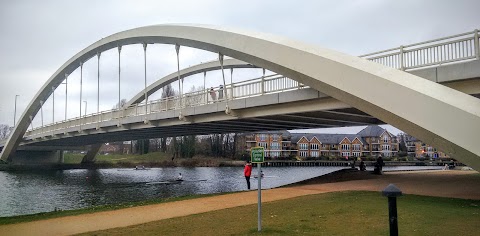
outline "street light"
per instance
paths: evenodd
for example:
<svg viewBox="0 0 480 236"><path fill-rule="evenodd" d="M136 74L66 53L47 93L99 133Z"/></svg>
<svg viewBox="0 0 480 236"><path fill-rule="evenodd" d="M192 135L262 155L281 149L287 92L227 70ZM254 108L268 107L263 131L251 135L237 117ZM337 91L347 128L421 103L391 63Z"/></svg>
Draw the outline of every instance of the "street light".
<svg viewBox="0 0 480 236"><path fill-rule="evenodd" d="M21 95L15 95L15 101L14 116L14 123L13 125L15 128L16 124L16 113L17 101L17 97Z"/></svg>

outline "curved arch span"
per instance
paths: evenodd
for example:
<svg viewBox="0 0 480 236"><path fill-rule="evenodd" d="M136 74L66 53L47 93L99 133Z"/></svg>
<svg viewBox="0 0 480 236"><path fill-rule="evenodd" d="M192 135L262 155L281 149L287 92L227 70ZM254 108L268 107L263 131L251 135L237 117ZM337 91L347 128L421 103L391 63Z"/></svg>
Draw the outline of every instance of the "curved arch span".
<svg viewBox="0 0 480 236"><path fill-rule="evenodd" d="M37 113L40 108L40 101L46 99L51 93L51 87L61 84L65 74L69 74L82 63L99 52L123 45L142 43L154 43L177 44L220 53L258 66L296 80L382 120L438 148L475 169L480 170L480 147L476 138L480 132L480 100L449 88L407 73L356 57L276 36L261 33L210 26L188 25L155 25L123 31L102 39L78 53L60 67L34 97L22 115L17 126L7 142L1 154L1 159L8 160L19 145L29 123L29 116Z"/></svg>
<svg viewBox="0 0 480 236"><path fill-rule="evenodd" d="M203 63L186 68L179 71L181 79L195 74L216 70L220 70L221 68L219 61L213 61L211 62ZM172 83L178 79L178 75L176 71L156 81L147 87L146 91L148 96L149 96L168 84ZM223 65L224 69L237 68L259 68L253 65L236 59L225 59ZM144 101L144 91L141 91L125 104L125 107L128 107L134 104Z"/></svg>

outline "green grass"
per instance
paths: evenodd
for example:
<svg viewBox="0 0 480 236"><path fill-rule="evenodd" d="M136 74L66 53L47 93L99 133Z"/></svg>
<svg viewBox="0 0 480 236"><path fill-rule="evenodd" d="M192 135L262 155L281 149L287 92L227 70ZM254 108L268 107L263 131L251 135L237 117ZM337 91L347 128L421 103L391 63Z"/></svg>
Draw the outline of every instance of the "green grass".
<svg viewBox="0 0 480 236"><path fill-rule="evenodd" d="M299 234L312 235L389 235L387 199L377 192L338 192L307 196L267 203L263 203L263 229L261 233L257 233L257 205L252 205L153 222L135 226L88 233L84 235L254 235L258 234L267 235L295 235ZM477 235L480 228L480 201L410 195L406 195L398 198L399 235Z"/></svg>
<svg viewBox="0 0 480 236"><path fill-rule="evenodd" d="M148 154L140 155L127 154L121 155L122 154L96 155L96 162L117 163L128 162L132 163L136 163L155 162L169 161L171 157L164 153L160 152L153 152ZM85 154L66 153L64 157L64 163L69 164L73 164L80 163L84 155Z"/></svg>
<svg viewBox="0 0 480 236"><path fill-rule="evenodd" d="M155 204L185 200L205 197L219 195L230 194L232 193L221 193L217 194L192 195L170 198L156 199L144 201L125 203L121 204L105 205L81 209L49 212L34 214L17 216L7 217L0 217L0 225L11 224L41 220L61 217L92 213L104 211L108 211L126 208L138 206L150 205Z"/></svg>
<svg viewBox="0 0 480 236"><path fill-rule="evenodd" d="M186 167L205 166L219 166L232 165L231 159L196 156L192 158L175 158L173 162L170 154L159 152L152 152L144 155L130 154L119 154L97 155L94 165L100 167L133 167L136 165L144 165L147 167L163 167L182 166ZM65 153L64 158L64 164L80 164L84 154Z"/></svg>

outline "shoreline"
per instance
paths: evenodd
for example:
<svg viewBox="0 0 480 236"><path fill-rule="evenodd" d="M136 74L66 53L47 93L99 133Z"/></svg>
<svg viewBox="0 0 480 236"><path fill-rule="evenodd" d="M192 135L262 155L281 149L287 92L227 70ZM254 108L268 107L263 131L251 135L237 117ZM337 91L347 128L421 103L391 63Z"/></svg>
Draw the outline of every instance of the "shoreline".
<svg viewBox="0 0 480 236"><path fill-rule="evenodd" d="M172 161L144 162L119 162L115 163L109 162L83 163L76 163L72 164L68 163L58 164L17 165L11 164L0 164L0 171L17 171L40 170L60 170L83 169L102 169L125 168L134 168L140 165L149 168L187 167L243 167L246 161L238 160L221 160L197 158L199 159L192 158L194 159L183 159ZM324 167L332 166L349 168L352 162L350 161L267 161L262 164L262 167ZM385 162L385 166L427 166L438 167L443 166L444 163L440 162L427 162L417 161L411 162L401 161L390 161ZM369 162L364 162L368 166L372 166L373 164Z"/></svg>

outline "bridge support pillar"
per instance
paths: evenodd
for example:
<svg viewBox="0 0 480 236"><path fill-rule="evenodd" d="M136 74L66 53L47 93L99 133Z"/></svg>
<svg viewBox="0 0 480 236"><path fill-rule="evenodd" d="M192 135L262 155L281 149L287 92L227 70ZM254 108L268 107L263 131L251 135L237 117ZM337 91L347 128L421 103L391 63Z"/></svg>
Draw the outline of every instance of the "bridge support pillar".
<svg viewBox="0 0 480 236"><path fill-rule="evenodd" d="M17 150L14 155L16 156L10 160L13 160L10 164L14 165L33 166L52 165L61 164L64 162L64 158L63 151L59 150L60 151L49 151Z"/></svg>
<svg viewBox="0 0 480 236"><path fill-rule="evenodd" d="M90 164L95 162L95 158L96 156L103 144L101 143L99 144L97 144L91 145L91 147L89 151L87 153L83 158L81 163L84 164Z"/></svg>

